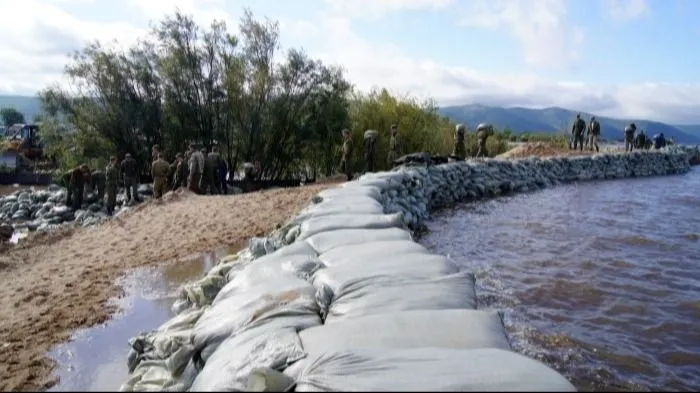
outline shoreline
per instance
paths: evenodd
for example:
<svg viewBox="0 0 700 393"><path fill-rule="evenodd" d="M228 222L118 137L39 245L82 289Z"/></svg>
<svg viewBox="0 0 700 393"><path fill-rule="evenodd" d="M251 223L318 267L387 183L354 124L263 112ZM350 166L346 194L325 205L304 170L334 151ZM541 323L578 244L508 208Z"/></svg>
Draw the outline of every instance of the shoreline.
<svg viewBox="0 0 700 393"><path fill-rule="evenodd" d="M312 195L336 184L329 183L231 196L199 196L186 192L172 194L162 202L147 202L123 215L89 228L62 228L55 231L33 234L19 243L4 250L0 259L0 311L9 317L0 322L0 357L7 360L0 365L0 388L5 391L45 390L57 383L52 375L56 363L47 354L56 345L69 341L75 331L104 323L118 310L109 300L124 294L118 279L134 268L162 265L218 248L245 244L251 237L264 235L283 223L309 203Z"/></svg>

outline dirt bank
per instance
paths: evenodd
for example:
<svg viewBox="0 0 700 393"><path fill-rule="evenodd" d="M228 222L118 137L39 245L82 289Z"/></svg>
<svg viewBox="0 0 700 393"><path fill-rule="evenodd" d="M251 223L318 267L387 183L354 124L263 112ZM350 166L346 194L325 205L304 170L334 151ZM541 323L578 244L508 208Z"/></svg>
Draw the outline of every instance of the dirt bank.
<svg viewBox="0 0 700 393"><path fill-rule="evenodd" d="M124 215L93 228L64 229L53 233L32 235L18 246L2 251L0 258L0 316L0 389L6 391L46 389L54 383L50 375L54 364L44 355L52 346L69 339L74 330L104 322L114 310L106 305L109 298L120 293L114 281L126 271L135 267L160 264L219 247L240 244L251 237L269 232L309 202L312 195L336 184L328 183L297 188L273 190L235 196L199 196L188 193L176 194L166 203L148 202Z"/></svg>
<svg viewBox="0 0 700 393"><path fill-rule="evenodd" d="M530 143L518 146L495 157L498 158L509 158L513 159L522 158L533 156L543 157L566 156L581 156L594 154L595 152L588 150L570 150L566 148L561 148L545 142L539 142L535 143Z"/></svg>

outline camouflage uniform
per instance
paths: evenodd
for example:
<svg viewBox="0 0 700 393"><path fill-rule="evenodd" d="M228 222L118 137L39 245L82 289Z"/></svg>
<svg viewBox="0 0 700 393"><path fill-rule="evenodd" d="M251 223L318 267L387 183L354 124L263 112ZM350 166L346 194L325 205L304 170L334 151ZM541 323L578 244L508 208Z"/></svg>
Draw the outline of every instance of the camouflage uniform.
<svg viewBox="0 0 700 393"><path fill-rule="evenodd" d="M199 193L199 185L204 167L204 158L203 154L199 151L193 150L190 155L188 162L188 180L187 185L190 190L194 192Z"/></svg>
<svg viewBox="0 0 700 393"><path fill-rule="evenodd" d="M600 134L601 130L600 129L600 123L592 116L589 126L589 136L590 140L589 142L589 146L592 151L595 147L595 152L599 152L599 148L598 141Z"/></svg>
<svg viewBox="0 0 700 393"><path fill-rule="evenodd" d="M454 147L452 155L461 160L465 160L466 156L465 137L466 129L463 124L458 124L455 129L454 143Z"/></svg>
<svg viewBox="0 0 700 393"><path fill-rule="evenodd" d="M138 202L140 200L137 189L138 185L138 170L136 161L135 161L128 152L121 164L121 169L123 176L126 197L127 201L133 200Z"/></svg>
<svg viewBox="0 0 700 393"><path fill-rule="evenodd" d="M342 147L340 164L340 168L341 172L345 174L348 182L352 179L352 170L351 159L353 151L353 146L352 141L350 137L349 130L345 129L342 132L344 138Z"/></svg>
<svg viewBox="0 0 700 393"><path fill-rule="evenodd" d="M164 160L160 154L157 159L151 164L151 174L153 178L153 185L154 197L158 200L167 190L167 185L168 175L170 170L170 166L167 161Z"/></svg>
<svg viewBox="0 0 700 393"><path fill-rule="evenodd" d="M387 161L388 168L392 168L394 166L394 162L400 155L399 143L397 134L398 130L396 125L392 125L390 131L391 132L390 136L388 152Z"/></svg>
<svg viewBox="0 0 700 393"><path fill-rule="evenodd" d="M364 152L363 156L365 164L365 172L373 172L375 168L375 160L376 146L377 132L373 130L367 130L364 134Z"/></svg>
<svg viewBox="0 0 700 393"><path fill-rule="evenodd" d="M175 168L173 179L172 189L175 190L181 187L187 187L187 181L188 169L187 162L183 159L183 155L179 152L176 157Z"/></svg>
<svg viewBox="0 0 700 393"><path fill-rule="evenodd" d="M572 125L573 147L575 151L578 147L582 152L584 145L584 136L586 128L585 122L580 116L580 114L577 114L576 119Z"/></svg>
<svg viewBox="0 0 700 393"><path fill-rule="evenodd" d="M625 149L626 152L634 150L633 149L634 139L636 130L636 126L633 122L631 124L626 127L625 127L624 131Z"/></svg>
<svg viewBox="0 0 700 393"><path fill-rule="evenodd" d="M205 160L204 169L200 184L200 188L203 193L217 194L221 194L220 187L220 181L219 170L221 158L218 152L215 149L207 155Z"/></svg>
<svg viewBox="0 0 700 393"><path fill-rule="evenodd" d="M72 170L69 182L72 193L71 202L71 207L75 210L79 210L82 206L84 191L84 187L86 182L87 172L87 167L83 165Z"/></svg>
<svg viewBox="0 0 700 393"><path fill-rule="evenodd" d="M108 214L112 215L114 211L116 204L116 197L118 190L119 178L120 172L116 162L116 157L112 157L105 171L105 186L107 197L106 209Z"/></svg>
<svg viewBox="0 0 700 393"><path fill-rule="evenodd" d="M486 142L489 136L493 133L492 128L489 124L482 123L478 125L476 132L478 150L477 148L476 158L488 155L487 154Z"/></svg>
<svg viewBox="0 0 700 393"><path fill-rule="evenodd" d="M105 193L106 179L105 172L98 170L94 170L91 175L91 185L93 189L97 192L97 197L99 201L103 201Z"/></svg>

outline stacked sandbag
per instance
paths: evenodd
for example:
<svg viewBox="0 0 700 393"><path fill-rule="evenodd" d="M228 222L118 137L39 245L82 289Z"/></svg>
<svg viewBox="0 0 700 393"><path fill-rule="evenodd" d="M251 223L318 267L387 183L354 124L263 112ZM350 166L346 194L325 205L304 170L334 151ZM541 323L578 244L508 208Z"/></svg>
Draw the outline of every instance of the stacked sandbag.
<svg viewBox="0 0 700 393"><path fill-rule="evenodd" d="M390 172L368 174L337 188L321 191L303 211L268 237L252 239L247 249L225 258L200 280L184 287L174 308L180 315L157 331L133 339L130 366L132 377L122 390L233 391L434 390L571 391L575 388L553 369L511 351L499 313L477 310L474 276L444 256L434 254L412 240L412 231L436 209L460 202L518 192L526 192L573 181L681 173L689 171L687 152L666 150L552 159L529 158L517 161L488 159L419 167L400 167Z"/></svg>

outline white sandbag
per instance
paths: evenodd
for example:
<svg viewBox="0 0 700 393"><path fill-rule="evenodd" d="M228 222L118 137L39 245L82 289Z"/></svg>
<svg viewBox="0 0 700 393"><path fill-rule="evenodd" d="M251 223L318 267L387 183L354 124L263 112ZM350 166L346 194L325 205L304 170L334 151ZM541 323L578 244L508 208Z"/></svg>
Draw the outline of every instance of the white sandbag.
<svg viewBox="0 0 700 393"><path fill-rule="evenodd" d="M298 241L285 246L277 250L273 254L269 254L277 257L295 255L307 255L311 257L315 257L319 255L314 248L307 243L303 241Z"/></svg>
<svg viewBox="0 0 700 393"><path fill-rule="evenodd" d="M358 349L401 348L423 348L427 347L459 349L497 348L511 350L500 315L494 311L468 310L451 310L427 310L394 312L347 319L304 330L299 333L304 350L311 354L318 354L325 351L342 351Z"/></svg>
<svg viewBox="0 0 700 393"><path fill-rule="evenodd" d="M346 196L331 197L318 204L310 204L290 221L295 224L300 223L311 218L336 214L384 214L384 206L371 197L357 195L348 195Z"/></svg>
<svg viewBox="0 0 700 393"><path fill-rule="evenodd" d="M306 241L318 254L322 254L338 247L345 246L363 244L375 241L400 240L413 241L410 232L400 228L386 228L384 229L343 229L319 233L306 239Z"/></svg>
<svg viewBox="0 0 700 393"><path fill-rule="evenodd" d="M397 276L389 274L369 275L361 279L345 282L338 290L334 292L329 307L322 307L325 323L329 324L353 318L399 311L418 310L463 309L476 309L475 283L473 274L467 272L463 272L435 278L405 278L397 271Z"/></svg>
<svg viewBox="0 0 700 393"><path fill-rule="evenodd" d="M227 277L228 283L221 289L212 303L214 305L235 293L239 293L245 291L250 288L261 284L284 274L296 276L304 280L310 280L314 273L325 265L316 257L303 254L295 254L283 256L279 256L274 253L262 257L252 262L240 270L234 271L230 271Z"/></svg>
<svg viewBox="0 0 700 393"><path fill-rule="evenodd" d="M249 375L246 387L246 391L251 392L286 392L291 391L295 384L294 379L286 375L285 374L269 368L256 368Z"/></svg>
<svg viewBox="0 0 700 393"><path fill-rule="evenodd" d="M387 260L394 260L397 256L407 254L415 254L434 255L425 247L413 241L399 240L390 240L376 239L376 241L370 241L360 244L352 244L345 246L340 246L319 254L319 259L327 266L335 266L362 263L365 270L370 269L377 263L386 263ZM330 231L318 235L330 236L334 231ZM401 228L390 228L400 230L405 233L409 233Z"/></svg>
<svg viewBox="0 0 700 393"><path fill-rule="evenodd" d="M340 186L342 187L332 188L321 191L317 194L315 199L321 201L325 199L329 199L333 197L353 195L362 196L366 196L374 199L378 201L381 199L381 189L376 187L368 186L360 186L346 187ZM350 184L349 182L344 184Z"/></svg>
<svg viewBox="0 0 700 393"><path fill-rule="evenodd" d="M513 352L499 349L477 349L463 350L428 348L415 349L330 351L302 360L304 365L297 380L295 391L301 392L362 391L552 391L556 392L577 390L565 378L554 370L541 363Z"/></svg>
<svg viewBox="0 0 700 393"><path fill-rule="evenodd" d="M321 325L320 309L315 299L315 289L307 282L295 276L288 274L281 274L277 276L270 277L260 284L250 287L246 291L236 292L218 302L205 311L195 325L192 340L195 350L200 353L201 360L205 361L223 340L246 329L267 325L273 325L280 328L289 327L300 329Z"/></svg>
<svg viewBox="0 0 700 393"><path fill-rule="evenodd" d="M301 231L296 241L302 240L321 232L342 229L357 229L361 228L368 229L376 229L396 227L403 228L403 217L401 213L394 214L340 214L325 216L311 218L300 224Z"/></svg>
<svg viewBox="0 0 700 393"><path fill-rule="evenodd" d="M247 330L239 334L226 339L210 357L192 385L191 391L247 391L248 375L257 368L266 368L283 371L290 364L299 360L306 356L295 328L274 329L256 328Z"/></svg>

